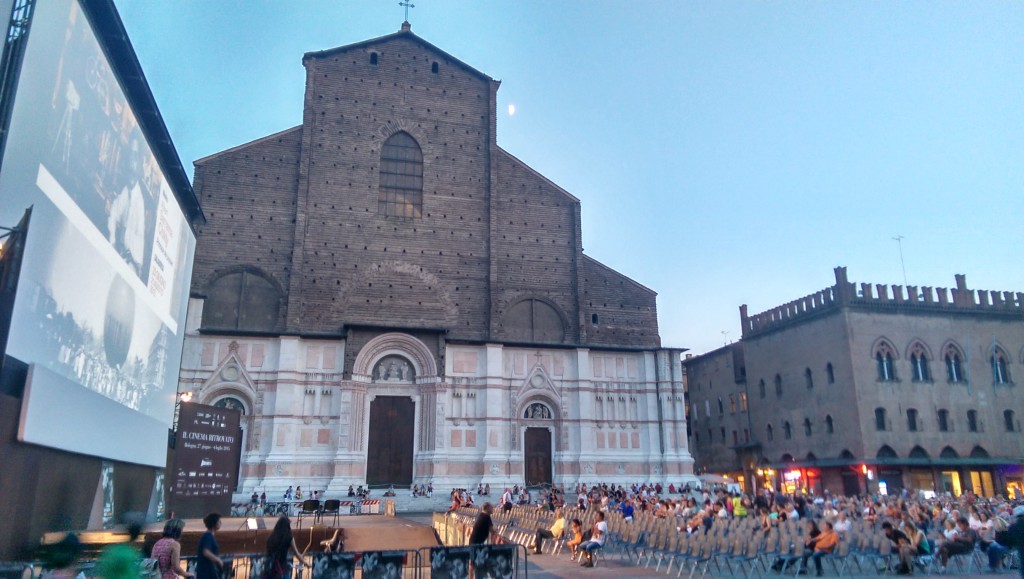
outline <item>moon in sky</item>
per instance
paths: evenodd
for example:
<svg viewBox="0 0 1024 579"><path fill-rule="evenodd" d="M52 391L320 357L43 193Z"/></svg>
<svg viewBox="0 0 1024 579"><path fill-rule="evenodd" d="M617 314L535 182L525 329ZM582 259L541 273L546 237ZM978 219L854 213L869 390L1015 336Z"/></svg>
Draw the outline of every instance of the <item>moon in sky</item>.
<svg viewBox="0 0 1024 579"><path fill-rule="evenodd" d="M508 109L508 114L509 116L513 116L516 112L516 108L514 104L509 104Z"/></svg>

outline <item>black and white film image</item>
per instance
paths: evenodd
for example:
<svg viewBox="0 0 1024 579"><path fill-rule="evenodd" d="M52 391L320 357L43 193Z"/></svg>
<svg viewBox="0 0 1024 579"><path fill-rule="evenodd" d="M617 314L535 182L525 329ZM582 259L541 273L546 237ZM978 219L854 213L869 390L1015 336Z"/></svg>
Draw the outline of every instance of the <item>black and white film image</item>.
<svg viewBox="0 0 1024 579"><path fill-rule="evenodd" d="M355 575L355 555L350 553L321 553L315 555L313 561L313 579L352 579Z"/></svg>
<svg viewBox="0 0 1024 579"><path fill-rule="evenodd" d="M487 545L474 548L473 557L476 578L511 579L514 574L513 562L515 555L515 547L511 545Z"/></svg>
<svg viewBox="0 0 1024 579"><path fill-rule="evenodd" d="M362 577L365 579L401 579L405 556L405 552L395 552L379 551L377 552L368 552L363 554L361 567L362 571Z"/></svg>
<svg viewBox="0 0 1024 579"><path fill-rule="evenodd" d="M471 557L471 551L470 547L454 548L437 547L430 550L431 579L468 579Z"/></svg>

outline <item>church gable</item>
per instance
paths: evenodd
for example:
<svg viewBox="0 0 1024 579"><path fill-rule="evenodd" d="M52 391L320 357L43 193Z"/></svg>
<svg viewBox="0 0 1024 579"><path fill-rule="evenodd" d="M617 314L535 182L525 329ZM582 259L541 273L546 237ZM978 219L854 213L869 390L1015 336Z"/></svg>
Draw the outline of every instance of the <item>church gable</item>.
<svg viewBox="0 0 1024 579"><path fill-rule="evenodd" d="M399 31L388 35L331 49L306 53L303 58L303 62L312 59L322 59L336 57L343 57L353 53L378 54L377 60L372 64L382 65L381 57L382 53L386 53L396 40L402 39L418 45L427 53L434 57L423 60L429 64L429 69L433 74L440 73L440 66L454 66L465 72L485 81L492 81L491 77L481 72L430 43L411 32L411 29L406 22ZM437 63L437 67L432 66Z"/></svg>

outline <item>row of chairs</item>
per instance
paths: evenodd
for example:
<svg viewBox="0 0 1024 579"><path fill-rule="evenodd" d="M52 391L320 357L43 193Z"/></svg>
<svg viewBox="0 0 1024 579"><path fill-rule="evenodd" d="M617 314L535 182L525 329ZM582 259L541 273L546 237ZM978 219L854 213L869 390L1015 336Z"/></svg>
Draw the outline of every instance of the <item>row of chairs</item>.
<svg viewBox="0 0 1024 579"><path fill-rule="evenodd" d="M766 534L758 518L715 519L709 531L701 527L689 534L676 525L680 522L675 517L659 518L642 512L632 521L627 521L617 512L606 514L610 532L604 551L647 567L654 565L657 572L664 564L667 574L675 568L678 577L685 571L691 579L699 571L702 577L712 570L717 574L740 575L748 578L773 571L784 574L805 572L805 524L798 521L774 521ZM899 557L891 542L879 528L863 520L854 520L833 553L822 557L823 567L840 577L852 572L895 573ZM496 514L496 522L507 540L530 547L538 528L547 528L553 521L553 514L542 510L516 507L511 512ZM981 570L986 563L985 555L977 546L973 552L950 558L952 571L968 574ZM938 559L934 554L919 554L913 562L921 570L929 574L938 570ZM565 509L566 519L581 518L586 529L593 523L595 510ZM565 547L565 538L560 538L542 546L555 554ZM1009 567L1019 564L1012 552L1003 565ZM463 513L470 521L475 517L476 509L468 507Z"/></svg>

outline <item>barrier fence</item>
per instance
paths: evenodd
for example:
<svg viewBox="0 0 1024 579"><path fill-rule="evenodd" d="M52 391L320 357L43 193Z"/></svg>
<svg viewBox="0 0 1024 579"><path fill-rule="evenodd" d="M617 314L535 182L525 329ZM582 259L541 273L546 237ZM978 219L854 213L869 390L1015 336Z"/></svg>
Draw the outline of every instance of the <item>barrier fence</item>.
<svg viewBox="0 0 1024 579"><path fill-rule="evenodd" d="M423 547L417 550L389 550L360 552L318 553L305 556L301 564L293 564L290 575L294 579L333 579L341 577L371 579L468 579L472 574L476 579L526 577L526 551L514 543L492 545ZM263 554L242 554L222 557L225 562L225 578L232 577L236 579L265 579L270 560ZM38 562L0 563L0 579L27 579L40 577L44 569ZM87 578L98 577L95 561L87 561L74 566L74 573L80 572ZM151 560L144 560L138 576L145 578L160 577ZM181 562L189 573L195 570L196 557L182 557Z"/></svg>

